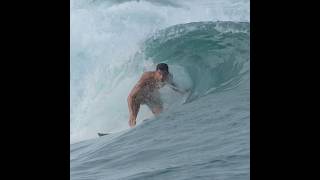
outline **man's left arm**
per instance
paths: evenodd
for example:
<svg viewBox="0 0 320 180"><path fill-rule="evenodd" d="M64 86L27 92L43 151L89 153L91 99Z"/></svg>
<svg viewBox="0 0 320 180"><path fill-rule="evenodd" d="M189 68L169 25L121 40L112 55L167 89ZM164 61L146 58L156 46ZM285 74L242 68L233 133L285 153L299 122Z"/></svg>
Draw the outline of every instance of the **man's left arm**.
<svg viewBox="0 0 320 180"><path fill-rule="evenodd" d="M182 94L183 94L187 92L187 90L182 90L179 88L178 87L176 84L176 83L173 82L173 77L170 73L169 75L169 79L168 77L167 83L171 89Z"/></svg>

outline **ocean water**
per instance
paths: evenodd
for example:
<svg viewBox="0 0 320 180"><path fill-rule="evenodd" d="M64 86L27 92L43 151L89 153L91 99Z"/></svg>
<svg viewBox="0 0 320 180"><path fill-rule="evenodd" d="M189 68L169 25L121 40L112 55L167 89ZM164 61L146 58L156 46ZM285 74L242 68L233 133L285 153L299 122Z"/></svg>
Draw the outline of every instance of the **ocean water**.
<svg viewBox="0 0 320 180"><path fill-rule="evenodd" d="M70 84L71 88L70 123L70 179L77 179L223 179L250 179L250 26L249 1L245 0L201 0L197 1L185 0L144 0L137 1L121 0L71 1L71 25ZM179 88L192 90L189 94L181 95L166 87L160 90L165 110L159 117L154 117L147 107L142 106L138 116L137 127L130 129L128 125L128 111L126 97L143 72L154 69L158 62L166 62ZM112 134L98 138L97 132L106 132Z"/></svg>

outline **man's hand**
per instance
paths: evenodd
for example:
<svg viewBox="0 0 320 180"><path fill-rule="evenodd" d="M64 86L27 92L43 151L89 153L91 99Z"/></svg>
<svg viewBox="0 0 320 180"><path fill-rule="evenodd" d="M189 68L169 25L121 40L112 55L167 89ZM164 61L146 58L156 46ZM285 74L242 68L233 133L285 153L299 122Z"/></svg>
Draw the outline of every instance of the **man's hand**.
<svg viewBox="0 0 320 180"><path fill-rule="evenodd" d="M178 91L182 94L188 93L192 90L188 89L184 89L186 90L180 90Z"/></svg>
<svg viewBox="0 0 320 180"><path fill-rule="evenodd" d="M172 90L173 90L181 94L184 94L189 92L192 90L188 89L182 90L180 89L176 86L171 84L171 86L170 86Z"/></svg>
<svg viewBox="0 0 320 180"><path fill-rule="evenodd" d="M182 90L181 90L173 80L173 78L172 74L169 74L169 76L167 80L167 82L170 88L175 91L181 94L184 94L190 92L190 89Z"/></svg>
<svg viewBox="0 0 320 180"><path fill-rule="evenodd" d="M136 125L136 121L135 118L130 118L129 121L129 125L131 128L135 126Z"/></svg>

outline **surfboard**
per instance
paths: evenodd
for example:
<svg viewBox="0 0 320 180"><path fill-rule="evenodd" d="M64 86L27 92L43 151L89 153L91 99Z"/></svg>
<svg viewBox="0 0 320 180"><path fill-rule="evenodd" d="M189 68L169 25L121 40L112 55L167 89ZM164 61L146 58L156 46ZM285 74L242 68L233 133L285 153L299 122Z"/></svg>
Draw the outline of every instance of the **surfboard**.
<svg viewBox="0 0 320 180"><path fill-rule="evenodd" d="M99 137L111 134L109 133L97 133Z"/></svg>
<svg viewBox="0 0 320 180"><path fill-rule="evenodd" d="M142 121L142 123L137 124L135 127L120 131L121 132L115 132L103 133L99 132L96 134L100 137L108 135L112 135L111 134L113 135L121 133L124 133L131 130L131 129L135 128L140 125L143 124L144 121L145 122L150 120L152 119L148 118L143 120Z"/></svg>

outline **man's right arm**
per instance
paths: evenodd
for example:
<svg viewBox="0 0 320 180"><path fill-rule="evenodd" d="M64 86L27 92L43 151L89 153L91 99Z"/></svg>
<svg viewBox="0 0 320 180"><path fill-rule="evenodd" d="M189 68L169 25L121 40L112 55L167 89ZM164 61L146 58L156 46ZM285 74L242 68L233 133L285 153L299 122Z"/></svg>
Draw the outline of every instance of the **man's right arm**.
<svg viewBox="0 0 320 180"><path fill-rule="evenodd" d="M143 87L145 84L145 82L147 75L145 72L141 77L140 79L131 91L128 97L128 99L130 99L135 98L138 93Z"/></svg>

